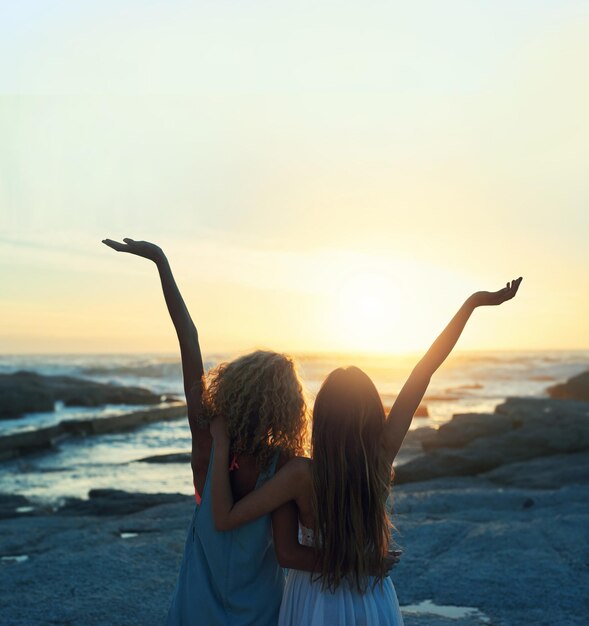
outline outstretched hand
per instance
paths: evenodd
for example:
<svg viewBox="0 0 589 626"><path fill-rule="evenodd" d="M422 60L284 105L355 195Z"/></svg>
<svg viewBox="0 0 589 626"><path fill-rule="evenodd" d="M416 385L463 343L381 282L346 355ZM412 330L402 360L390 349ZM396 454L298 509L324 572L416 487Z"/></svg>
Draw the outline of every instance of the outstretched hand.
<svg viewBox="0 0 589 626"><path fill-rule="evenodd" d="M164 254L161 248L155 244L145 241L136 241L130 238L124 238L123 243L110 239L105 239L101 242L109 247L119 252L127 252L154 261L154 262L164 257Z"/></svg>
<svg viewBox="0 0 589 626"><path fill-rule="evenodd" d="M508 300L514 298L518 290L522 280L522 276L507 283L504 288L494 292L482 291L474 293L471 297L474 306L490 306L499 305Z"/></svg>

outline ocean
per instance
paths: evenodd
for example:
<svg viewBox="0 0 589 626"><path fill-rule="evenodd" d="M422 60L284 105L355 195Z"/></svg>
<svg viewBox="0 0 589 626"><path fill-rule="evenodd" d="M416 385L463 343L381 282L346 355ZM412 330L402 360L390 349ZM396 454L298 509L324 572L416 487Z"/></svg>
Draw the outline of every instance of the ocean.
<svg viewBox="0 0 589 626"><path fill-rule="evenodd" d="M63 439L51 450L0 462L0 492L21 494L38 501L57 505L66 497L86 497L91 488L115 488L129 491L193 493L189 464L158 464L136 462L143 457L190 450L190 432L185 418L143 426L126 432ZM427 406L428 417L414 417L412 428L424 426L438 427L457 413L490 412L508 396L546 396L546 387L589 369L589 351L498 352L457 352L452 354L434 376L423 403ZM135 355L0 355L0 374L26 370L48 375L69 375L99 381L144 387L160 394L184 397L179 358L172 355ZM311 402L327 373L340 366L357 365L369 374L379 390L385 407L389 407L419 356L347 355L307 355L294 355ZM39 428L67 419L87 419L123 413L143 408L117 405L109 405L101 409L68 407L57 402L53 412L29 414L17 419L0 420L0 436L19 431ZM216 354L205 358L206 369L236 355ZM401 452L400 458L404 461L409 457Z"/></svg>

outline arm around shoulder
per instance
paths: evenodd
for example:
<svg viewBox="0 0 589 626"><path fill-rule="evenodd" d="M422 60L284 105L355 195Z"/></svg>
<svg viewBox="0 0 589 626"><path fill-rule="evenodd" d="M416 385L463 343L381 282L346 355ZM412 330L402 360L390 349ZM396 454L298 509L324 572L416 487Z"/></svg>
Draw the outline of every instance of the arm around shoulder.
<svg viewBox="0 0 589 626"><path fill-rule="evenodd" d="M300 477L303 470L299 459L291 459L270 479L259 488L252 491L237 502L234 501L229 478L228 461L230 444L223 418L216 418L211 424L211 432L213 436L215 449L213 466L212 495L213 515L216 529L222 531L230 530L270 513L288 501L297 499L301 485Z"/></svg>

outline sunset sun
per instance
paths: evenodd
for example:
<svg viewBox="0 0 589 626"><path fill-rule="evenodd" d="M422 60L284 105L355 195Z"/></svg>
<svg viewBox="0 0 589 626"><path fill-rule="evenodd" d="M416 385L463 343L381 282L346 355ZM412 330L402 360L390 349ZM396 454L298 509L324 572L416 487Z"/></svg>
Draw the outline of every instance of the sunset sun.
<svg viewBox="0 0 589 626"><path fill-rule="evenodd" d="M388 281L384 275L370 275L360 272L354 272L341 285L335 297L335 307L334 319L337 329L342 334L342 341L349 349L354 350L362 349L376 352L381 351L399 318L400 304L400 298L398 290Z"/></svg>

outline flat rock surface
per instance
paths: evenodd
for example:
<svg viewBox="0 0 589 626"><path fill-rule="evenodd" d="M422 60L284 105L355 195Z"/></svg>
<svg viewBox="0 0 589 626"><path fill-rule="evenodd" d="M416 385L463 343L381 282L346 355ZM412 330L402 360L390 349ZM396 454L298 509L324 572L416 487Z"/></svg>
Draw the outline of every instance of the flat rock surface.
<svg viewBox="0 0 589 626"><path fill-rule="evenodd" d="M404 445L411 453L424 447L428 452L398 468L392 500L396 543L405 551L392 576L407 626L537 626L587 626L589 618L589 402L512 397L490 414L459 415L437 431L425 428L410 432ZM0 495L0 591L1 623L10 625L51 624L163 624L175 583L194 503L191 497L174 494L128 493L112 489L92 490L88 500L70 500L57 512L15 495ZM141 459L147 462L187 460L185 456L163 455Z"/></svg>
<svg viewBox="0 0 589 626"><path fill-rule="evenodd" d="M584 480L546 488L537 484L532 488L500 485L491 473L484 477L452 477L394 487L393 502L396 541L405 551L392 576L401 606L431 604L442 607L467 607L478 612L455 619L428 613L406 613L406 626L476 626L489 623L493 626L585 626L589 621L589 487ZM89 515L83 507L65 514L38 510L35 514L0 520L0 557L29 557L0 561L0 602L3 625L59 624L162 625L177 576L188 524L194 507L191 498L181 497L177 502L157 503L157 497L103 490L94 496L113 508L126 499L150 507L130 514ZM551 473L555 457L513 465L510 472L526 475ZM588 458L583 454L560 459L570 468L578 465L582 475ZM13 506L23 505L22 500L13 500Z"/></svg>

